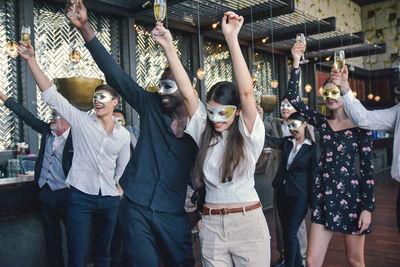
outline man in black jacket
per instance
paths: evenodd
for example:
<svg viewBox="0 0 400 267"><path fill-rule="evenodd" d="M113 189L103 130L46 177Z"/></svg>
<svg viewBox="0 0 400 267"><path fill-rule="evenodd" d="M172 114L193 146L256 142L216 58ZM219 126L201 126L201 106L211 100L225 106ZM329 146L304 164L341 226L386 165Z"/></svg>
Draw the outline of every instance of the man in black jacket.
<svg viewBox="0 0 400 267"><path fill-rule="evenodd" d="M64 266L62 253L61 230L61 220L66 224L67 212L67 207L70 192L65 182L65 180L71 166L73 154L72 141L72 135L68 133L70 130L69 125L54 112L52 114L51 122L47 123L34 117L34 115L14 100L0 92L0 98L4 103L4 105L12 111L33 129L42 134L39 153L36 161L34 178L40 189L39 196L41 203L41 210L44 224L49 265L56 267Z"/></svg>

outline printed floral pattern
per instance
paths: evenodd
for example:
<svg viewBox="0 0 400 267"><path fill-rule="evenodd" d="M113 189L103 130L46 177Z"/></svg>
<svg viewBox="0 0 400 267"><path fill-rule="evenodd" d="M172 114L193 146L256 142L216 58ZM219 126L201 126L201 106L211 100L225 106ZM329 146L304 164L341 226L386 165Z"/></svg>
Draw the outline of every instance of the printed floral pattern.
<svg viewBox="0 0 400 267"><path fill-rule="evenodd" d="M293 69L289 83L289 100L295 109L304 115L307 121L319 129L321 138L320 143L321 156L319 166L319 175L315 180L312 190L312 222L325 225L326 229L337 232L352 234L357 234L358 230L358 219L362 210L373 211L375 199L374 196L374 188L373 167L371 163L371 153L372 147L371 132L366 131L359 128L354 128L337 131L333 131L329 125L326 117L312 110L302 101L298 95L298 84L300 69ZM359 154L360 164L360 178L355 169L355 161L357 153ZM370 233L371 228L363 233Z"/></svg>

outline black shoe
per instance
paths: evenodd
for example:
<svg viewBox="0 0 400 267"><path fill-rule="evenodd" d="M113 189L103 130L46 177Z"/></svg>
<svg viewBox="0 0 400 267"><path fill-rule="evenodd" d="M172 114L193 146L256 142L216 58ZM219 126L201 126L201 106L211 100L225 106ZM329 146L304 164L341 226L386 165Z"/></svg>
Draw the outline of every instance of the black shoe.
<svg viewBox="0 0 400 267"><path fill-rule="evenodd" d="M284 258L280 258L279 260L271 264L273 265L270 266L275 267L284 267L285 265L285 260Z"/></svg>

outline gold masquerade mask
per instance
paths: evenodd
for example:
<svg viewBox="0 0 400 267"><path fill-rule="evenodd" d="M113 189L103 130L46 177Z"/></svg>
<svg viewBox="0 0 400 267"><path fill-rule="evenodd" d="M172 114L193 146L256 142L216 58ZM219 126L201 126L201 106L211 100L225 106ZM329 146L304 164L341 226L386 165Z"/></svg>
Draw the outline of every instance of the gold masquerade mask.
<svg viewBox="0 0 400 267"><path fill-rule="evenodd" d="M330 98L336 100L340 98L340 89L336 86L335 86L331 88L324 88L323 95L323 101L325 102L327 98Z"/></svg>
<svg viewBox="0 0 400 267"><path fill-rule="evenodd" d="M288 120L288 127L290 131L298 130L303 124L303 122L299 120Z"/></svg>

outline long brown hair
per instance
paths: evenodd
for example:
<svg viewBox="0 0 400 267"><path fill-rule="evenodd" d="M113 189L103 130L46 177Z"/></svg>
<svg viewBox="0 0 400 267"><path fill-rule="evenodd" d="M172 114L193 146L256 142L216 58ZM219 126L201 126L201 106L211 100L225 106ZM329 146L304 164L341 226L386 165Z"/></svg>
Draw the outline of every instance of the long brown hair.
<svg viewBox="0 0 400 267"><path fill-rule="evenodd" d="M244 151L244 140L239 130L238 120L239 120L238 116L235 116L234 120L228 130L227 143L228 144L225 148L223 159L220 170L221 182L227 182L232 180L235 171L243 171L243 166L242 162L245 158ZM216 131L214 126L207 116L206 127L202 135L200 146L194 169L194 176L196 185L200 187L204 185L203 177L204 178L203 168L206 156L209 149L217 144L222 138L222 134ZM219 82L210 89L207 95L207 102L213 101L223 105L233 105L239 108L240 106L240 100L237 88L232 82Z"/></svg>

